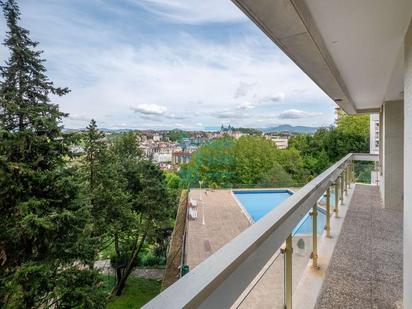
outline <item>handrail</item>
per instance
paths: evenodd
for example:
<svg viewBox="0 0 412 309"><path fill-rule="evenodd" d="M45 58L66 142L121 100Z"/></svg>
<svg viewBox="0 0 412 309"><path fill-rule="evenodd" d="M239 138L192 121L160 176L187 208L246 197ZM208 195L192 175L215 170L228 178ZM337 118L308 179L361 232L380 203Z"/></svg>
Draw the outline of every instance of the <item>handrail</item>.
<svg viewBox="0 0 412 309"><path fill-rule="evenodd" d="M142 308L227 308L232 305L271 257L280 247L295 227L342 172L351 162L357 160L376 161L378 156L367 154L354 154L350 153L315 178L257 222L244 231L151 301Z"/></svg>

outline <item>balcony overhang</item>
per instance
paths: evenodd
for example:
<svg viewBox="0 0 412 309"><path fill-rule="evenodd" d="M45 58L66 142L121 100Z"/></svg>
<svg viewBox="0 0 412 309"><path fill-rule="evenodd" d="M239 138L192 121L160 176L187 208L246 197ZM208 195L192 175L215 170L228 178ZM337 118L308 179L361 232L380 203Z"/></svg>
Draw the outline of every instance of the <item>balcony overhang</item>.
<svg viewBox="0 0 412 309"><path fill-rule="evenodd" d="M398 100L403 98L403 47L404 37L412 16L412 1L408 0L387 1L383 0L345 0L231 0L305 72L326 94L349 114L378 111L384 101Z"/></svg>

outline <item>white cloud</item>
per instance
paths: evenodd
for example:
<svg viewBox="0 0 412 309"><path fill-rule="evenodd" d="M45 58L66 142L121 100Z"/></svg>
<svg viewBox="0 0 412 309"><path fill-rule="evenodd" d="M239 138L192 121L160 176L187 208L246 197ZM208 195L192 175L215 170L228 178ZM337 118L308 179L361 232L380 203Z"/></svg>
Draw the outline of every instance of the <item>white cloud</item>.
<svg viewBox="0 0 412 309"><path fill-rule="evenodd" d="M293 109L289 109L279 114L278 118L283 119L298 119L322 115L322 113L313 112L309 112L301 110Z"/></svg>
<svg viewBox="0 0 412 309"><path fill-rule="evenodd" d="M143 114L148 115L163 115L167 112L167 108L166 107L154 104L141 104L135 107L131 107L131 108L134 112Z"/></svg>
<svg viewBox="0 0 412 309"><path fill-rule="evenodd" d="M231 119L233 120L246 118L247 116L237 110L220 110L222 111L217 111L210 113L211 116L218 119Z"/></svg>
<svg viewBox="0 0 412 309"><path fill-rule="evenodd" d="M272 96L268 96L261 99L262 102L268 102L273 103L277 102L282 101L284 100L286 96L284 92L283 94L282 92L280 93Z"/></svg>
<svg viewBox="0 0 412 309"><path fill-rule="evenodd" d="M175 22L191 24L200 24L214 22L233 22L246 21L246 16L229 0L168 0L128 0L131 2L138 3L147 9L163 17L166 17Z"/></svg>
<svg viewBox="0 0 412 309"><path fill-rule="evenodd" d="M173 128L176 121L188 127L198 128L198 122L207 126L220 125L220 121L225 120L236 126L257 126L257 118L270 125L286 115L279 112L283 109L300 109L303 102L309 111L315 102L330 102L319 88L274 46L259 30L233 35L223 40L206 39L193 33L191 26L181 25L176 33L170 34L171 41L166 41L155 31L146 38L143 34L139 40L128 36L127 28L113 27L110 23L92 19L77 7L84 0L73 0L75 9L65 10L63 6L73 2L40 1L36 2L23 2L23 17L35 40L40 40L40 48L45 50L46 63L52 80L59 86L68 86L72 91L69 95L52 100L60 105L63 111L74 115L65 121L67 127L83 127L77 116L81 115L84 120L93 118L106 127L112 127L127 123L130 127L153 128ZM230 1L212 0L144 0L144 5L161 17L167 16L172 21L187 23L225 22L221 27L228 27L228 22L246 19ZM300 117L288 118L297 120L293 124L315 125L333 122L333 114L309 119ZM139 11L139 5L135 5L136 11L122 17L122 23L132 22L133 14ZM89 0L100 9L99 3L108 5L106 1ZM140 4L140 0L123 0ZM329 109L333 113L333 104Z"/></svg>
<svg viewBox="0 0 412 309"><path fill-rule="evenodd" d="M68 119L75 121L79 121L83 122L86 121L90 121L91 119L91 118L87 116L74 113L75 114L69 114Z"/></svg>
<svg viewBox="0 0 412 309"><path fill-rule="evenodd" d="M253 84L249 84L241 81L235 92L234 97L236 99L240 97L243 97L247 95L252 87L255 85Z"/></svg>
<svg viewBox="0 0 412 309"><path fill-rule="evenodd" d="M247 110L254 109L256 106L257 105L253 103L248 101L247 101L240 103L239 108L239 109L243 110Z"/></svg>

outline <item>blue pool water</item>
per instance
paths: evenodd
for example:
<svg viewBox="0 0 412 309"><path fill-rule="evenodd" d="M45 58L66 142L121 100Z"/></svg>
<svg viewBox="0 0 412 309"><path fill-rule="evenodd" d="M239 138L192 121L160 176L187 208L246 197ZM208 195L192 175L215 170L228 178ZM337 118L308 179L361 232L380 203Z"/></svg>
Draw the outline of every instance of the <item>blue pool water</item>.
<svg viewBox="0 0 412 309"><path fill-rule="evenodd" d="M335 206L335 196L334 192L331 192L330 203L331 208L333 209ZM319 205L323 206L324 208L326 204L326 196L324 196L319 199Z"/></svg>
<svg viewBox="0 0 412 309"><path fill-rule="evenodd" d="M292 233L293 235L306 234L312 234L312 218L309 214L309 213L305 215L305 216L299 223L295 228ZM326 215L324 210L318 207L317 226L317 231L318 235L322 234L323 233L326 221Z"/></svg>
<svg viewBox="0 0 412 309"><path fill-rule="evenodd" d="M293 194L289 191L285 190L243 190L241 191L233 191L234 194L243 207L248 213L255 223L269 212L276 207ZM293 234L310 234L312 231L312 220L308 213L293 230ZM318 208L318 222L317 229L319 235L323 232L326 219L324 209Z"/></svg>
<svg viewBox="0 0 412 309"><path fill-rule="evenodd" d="M293 194L286 190L254 190L246 191L233 191L236 197L245 209L255 222L260 219L273 209L275 208L285 200Z"/></svg>

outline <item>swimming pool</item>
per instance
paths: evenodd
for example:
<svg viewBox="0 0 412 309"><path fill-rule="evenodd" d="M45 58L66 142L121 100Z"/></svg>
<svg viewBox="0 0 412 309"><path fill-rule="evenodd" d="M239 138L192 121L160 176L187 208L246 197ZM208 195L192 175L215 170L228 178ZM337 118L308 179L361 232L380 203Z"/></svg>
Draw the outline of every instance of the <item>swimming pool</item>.
<svg viewBox="0 0 412 309"><path fill-rule="evenodd" d="M235 196L253 220L255 222L259 220L269 212L276 207L293 194L293 193L287 190L240 190L238 191L233 191Z"/></svg>
<svg viewBox="0 0 412 309"><path fill-rule="evenodd" d="M291 191L285 190L237 190L232 192L243 208L255 223L293 194ZM308 213L298 224L293 231L293 234L308 234L312 233L312 220ZM323 232L326 219L325 212L324 210L318 207L318 220L317 229L319 235Z"/></svg>

